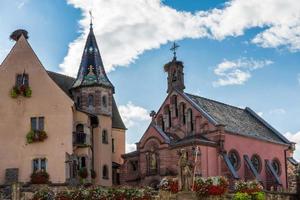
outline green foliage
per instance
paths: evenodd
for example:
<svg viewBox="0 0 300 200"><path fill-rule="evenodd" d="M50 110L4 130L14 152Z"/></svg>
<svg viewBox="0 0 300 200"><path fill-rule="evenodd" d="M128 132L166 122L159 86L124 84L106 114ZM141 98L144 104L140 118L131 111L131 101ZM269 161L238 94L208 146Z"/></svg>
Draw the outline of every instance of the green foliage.
<svg viewBox="0 0 300 200"><path fill-rule="evenodd" d="M39 142L43 141L48 137L46 132L43 130L37 130L35 131L31 130L27 133L26 138L26 140L28 144L34 143L35 142Z"/></svg>
<svg viewBox="0 0 300 200"><path fill-rule="evenodd" d="M266 199L265 194L264 192L258 192L253 195L255 200L265 200Z"/></svg>
<svg viewBox="0 0 300 200"><path fill-rule="evenodd" d="M252 199L250 195L246 193L241 193L239 192L234 195L233 200L251 200Z"/></svg>
<svg viewBox="0 0 300 200"><path fill-rule="evenodd" d="M32 91L30 87L27 87L24 92L23 95L26 97L31 97L32 93Z"/></svg>
<svg viewBox="0 0 300 200"><path fill-rule="evenodd" d="M242 192L238 192L234 195L233 200L266 200L265 193L263 192L258 192L250 194L249 194Z"/></svg>
<svg viewBox="0 0 300 200"><path fill-rule="evenodd" d="M18 92L17 87L13 87L11 91L11 97L13 98L17 98L18 94Z"/></svg>
<svg viewBox="0 0 300 200"><path fill-rule="evenodd" d="M35 134L33 130L31 130L27 133L26 137L27 143L30 144L34 142L34 140Z"/></svg>
<svg viewBox="0 0 300 200"><path fill-rule="evenodd" d="M23 96L28 98L32 96L32 91L30 87L28 86L21 85L20 87L14 86L11 90L10 94L12 98L16 98L20 95L24 95Z"/></svg>

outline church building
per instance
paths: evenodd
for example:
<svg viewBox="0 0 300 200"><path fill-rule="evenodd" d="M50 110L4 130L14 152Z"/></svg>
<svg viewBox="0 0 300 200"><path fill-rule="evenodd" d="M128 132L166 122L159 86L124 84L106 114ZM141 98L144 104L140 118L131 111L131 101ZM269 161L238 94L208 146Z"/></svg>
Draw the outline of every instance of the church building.
<svg viewBox="0 0 300 200"><path fill-rule="evenodd" d="M163 177L176 177L178 173L178 162L180 153L185 152L191 165L195 171L195 175L203 177L216 176L223 176L228 177L231 187L236 180L258 180L266 189L275 188L287 188L293 186L295 177L293 173L298 163L293 159L294 144L287 139L250 108L241 108L196 95L185 92L184 75L184 63L176 59L176 44L173 45L174 55L172 60L163 66L167 76L167 96L158 110L151 112L152 121L140 140L136 144L137 150L123 155L124 161L121 171L121 184L142 186L147 185L156 187Z"/></svg>
<svg viewBox="0 0 300 200"><path fill-rule="evenodd" d="M74 78L46 70L29 44L27 30L18 30L13 32L10 39L17 41L0 66L0 137L0 184L7 184L15 182L31 183L39 172L47 173L49 177L49 183L58 184L75 184L82 181L104 186L118 185L120 181L120 167L123 161L121 155L125 153L125 133L126 129L120 115L114 97L115 89L106 74L91 23L90 29L83 52L77 77Z"/></svg>

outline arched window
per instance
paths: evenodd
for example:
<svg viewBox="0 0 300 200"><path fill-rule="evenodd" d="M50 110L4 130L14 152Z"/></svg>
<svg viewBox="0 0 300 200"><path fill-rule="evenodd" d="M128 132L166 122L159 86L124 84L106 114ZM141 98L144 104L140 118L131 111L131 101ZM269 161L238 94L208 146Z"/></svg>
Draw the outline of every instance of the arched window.
<svg viewBox="0 0 300 200"><path fill-rule="evenodd" d="M237 151L233 149L229 151L228 156L229 159L231 163L235 170L238 170L240 166L241 162L240 161L240 157Z"/></svg>
<svg viewBox="0 0 300 200"><path fill-rule="evenodd" d="M165 128L170 128L172 126L171 121L171 112L169 106L167 106L169 105L165 106L164 110L165 120Z"/></svg>
<svg viewBox="0 0 300 200"><path fill-rule="evenodd" d="M94 105L94 96L90 94L89 96L88 94L88 107L93 107Z"/></svg>
<svg viewBox="0 0 300 200"><path fill-rule="evenodd" d="M104 144L108 144L108 135L107 130L103 130L102 133L102 143Z"/></svg>
<svg viewBox="0 0 300 200"><path fill-rule="evenodd" d="M159 115L157 120L159 120L157 122L158 126L162 128L163 132L165 130L165 126L163 116L161 115Z"/></svg>
<svg viewBox="0 0 300 200"><path fill-rule="evenodd" d="M272 162L272 166L276 173L280 176L281 172L281 166L280 161L276 158L274 158Z"/></svg>
<svg viewBox="0 0 300 200"><path fill-rule="evenodd" d="M102 104L105 109L107 106L107 96L105 95L103 96L102 97Z"/></svg>
<svg viewBox="0 0 300 200"><path fill-rule="evenodd" d="M185 113L186 107L185 103L180 103L180 120L182 124L186 124L186 118Z"/></svg>
<svg viewBox="0 0 300 200"><path fill-rule="evenodd" d="M171 101L173 114L174 117L178 117L178 108L177 101L177 97L178 96L174 95L171 97Z"/></svg>
<svg viewBox="0 0 300 200"><path fill-rule="evenodd" d="M252 163L257 172L260 173L262 168L262 163L260 158L257 154L253 154L255 155L252 155L251 160Z"/></svg>
<svg viewBox="0 0 300 200"><path fill-rule="evenodd" d="M102 168L102 175L103 179L109 179L109 173L107 165L104 165Z"/></svg>
<svg viewBox="0 0 300 200"><path fill-rule="evenodd" d="M188 132L193 132L194 130L193 118L193 114L192 109L188 109L187 114L188 129Z"/></svg>
<svg viewBox="0 0 300 200"><path fill-rule="evenodd" d="M84 132L84 128L83 124L77 124L76 127L76 132L80 132L83 133Z"/></svg>

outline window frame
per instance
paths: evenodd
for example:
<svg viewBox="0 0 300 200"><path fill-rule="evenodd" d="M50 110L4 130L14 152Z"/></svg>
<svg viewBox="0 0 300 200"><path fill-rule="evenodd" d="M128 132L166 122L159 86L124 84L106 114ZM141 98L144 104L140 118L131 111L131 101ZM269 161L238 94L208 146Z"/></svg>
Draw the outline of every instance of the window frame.
<svg viewBox="0 0 300 200"><path fill-rule="evenodd" d="M281 175L282 171L282 166L278 158L274 158L272 161L272 166L274 170L277 174L279 177ZM277 163L278 165L278 171L276 171L276 169L274 167L274 163Z"/></svg>
<svg viewBox="0 0 300 200"><path fill-rule="evenodd" d="M262 169L262 161L259 155L257 154L253 154L251 157L251 162L254 167L259 174L261 173ZM258 158L257 159L259 163L258 170L254 164L253 160L254 158Z"/></svg>
<svg viewBox="0 0 300 200"><path fill-rule="evenodd" d="M32 159L32 171L33 173L41 171L47 171L48 169L48 162L47 158L43 157L39 157L41 158L36 158ZM36 169L35 164L37 164L37 168ZM44 164L42 164L42 161L44 161ZM38 161L37 162L37 163L34 162Z"/></svg>
<svg viewBox="0 0 300 200"><path fill-rule="evenodd" d="M228 153L228 158L230 161L235 170L238 171L240 169L241 165L241 159L239 154L237 150L235 149L231 149ZM235 154L237 159L237 162L236 167L234 164L234 162L233 164L231 158L230 160L231 154Z"/></svg>
<svg viewBox="0 0 300 200"><path fill-rule="evenodd" d="M108 139L108 131L105 129L103 129L102 132L102 144L109 144Z"/></svg>
<svg viewBox="0 0 300 200"><path fill-rule="evenodd" d="M23 85L27 87L29 87L29 75L27 73L24 73L20 74L16 74L15 85L15 86L19 87ZM24 82L23 84L23 77L25 81Z"/></svg>
<svg viewBox="0 0 300 200"><path fill-rule="evenodd" d="M45 117L41 116L39 117L31 117L30 120L30 126L31 130L36 131L44 131L45 129ZM34 128L33 122L35 123L35 127Z"/></svg>
<svg viewBox="0 0 300 200"><path fill-rule="evenodd" d="M107 165L106 164L102 166L102 179L108 180L109 178L109 170ZM104 173L105 172L107 173Z"/></svg>

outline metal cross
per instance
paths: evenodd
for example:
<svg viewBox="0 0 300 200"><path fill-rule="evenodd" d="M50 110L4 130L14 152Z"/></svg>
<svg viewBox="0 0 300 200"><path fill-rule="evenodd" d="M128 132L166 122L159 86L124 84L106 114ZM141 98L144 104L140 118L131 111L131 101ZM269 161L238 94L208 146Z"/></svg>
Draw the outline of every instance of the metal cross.
<svg viewBox="0 0 300 200"><path fill-rule="evenodd" d="M177 48L181 47L174 42L171 48L169 49L172 51L173 51L174 58L176 58L176 52Z"/></svg>
<svg viewBox="0 0 300 200"><path fill-rule="evenodd" d="M92 11L91 10L89 11L90 17L90 27L92 27L93 23L92 21L93 19Z"/></svg>

